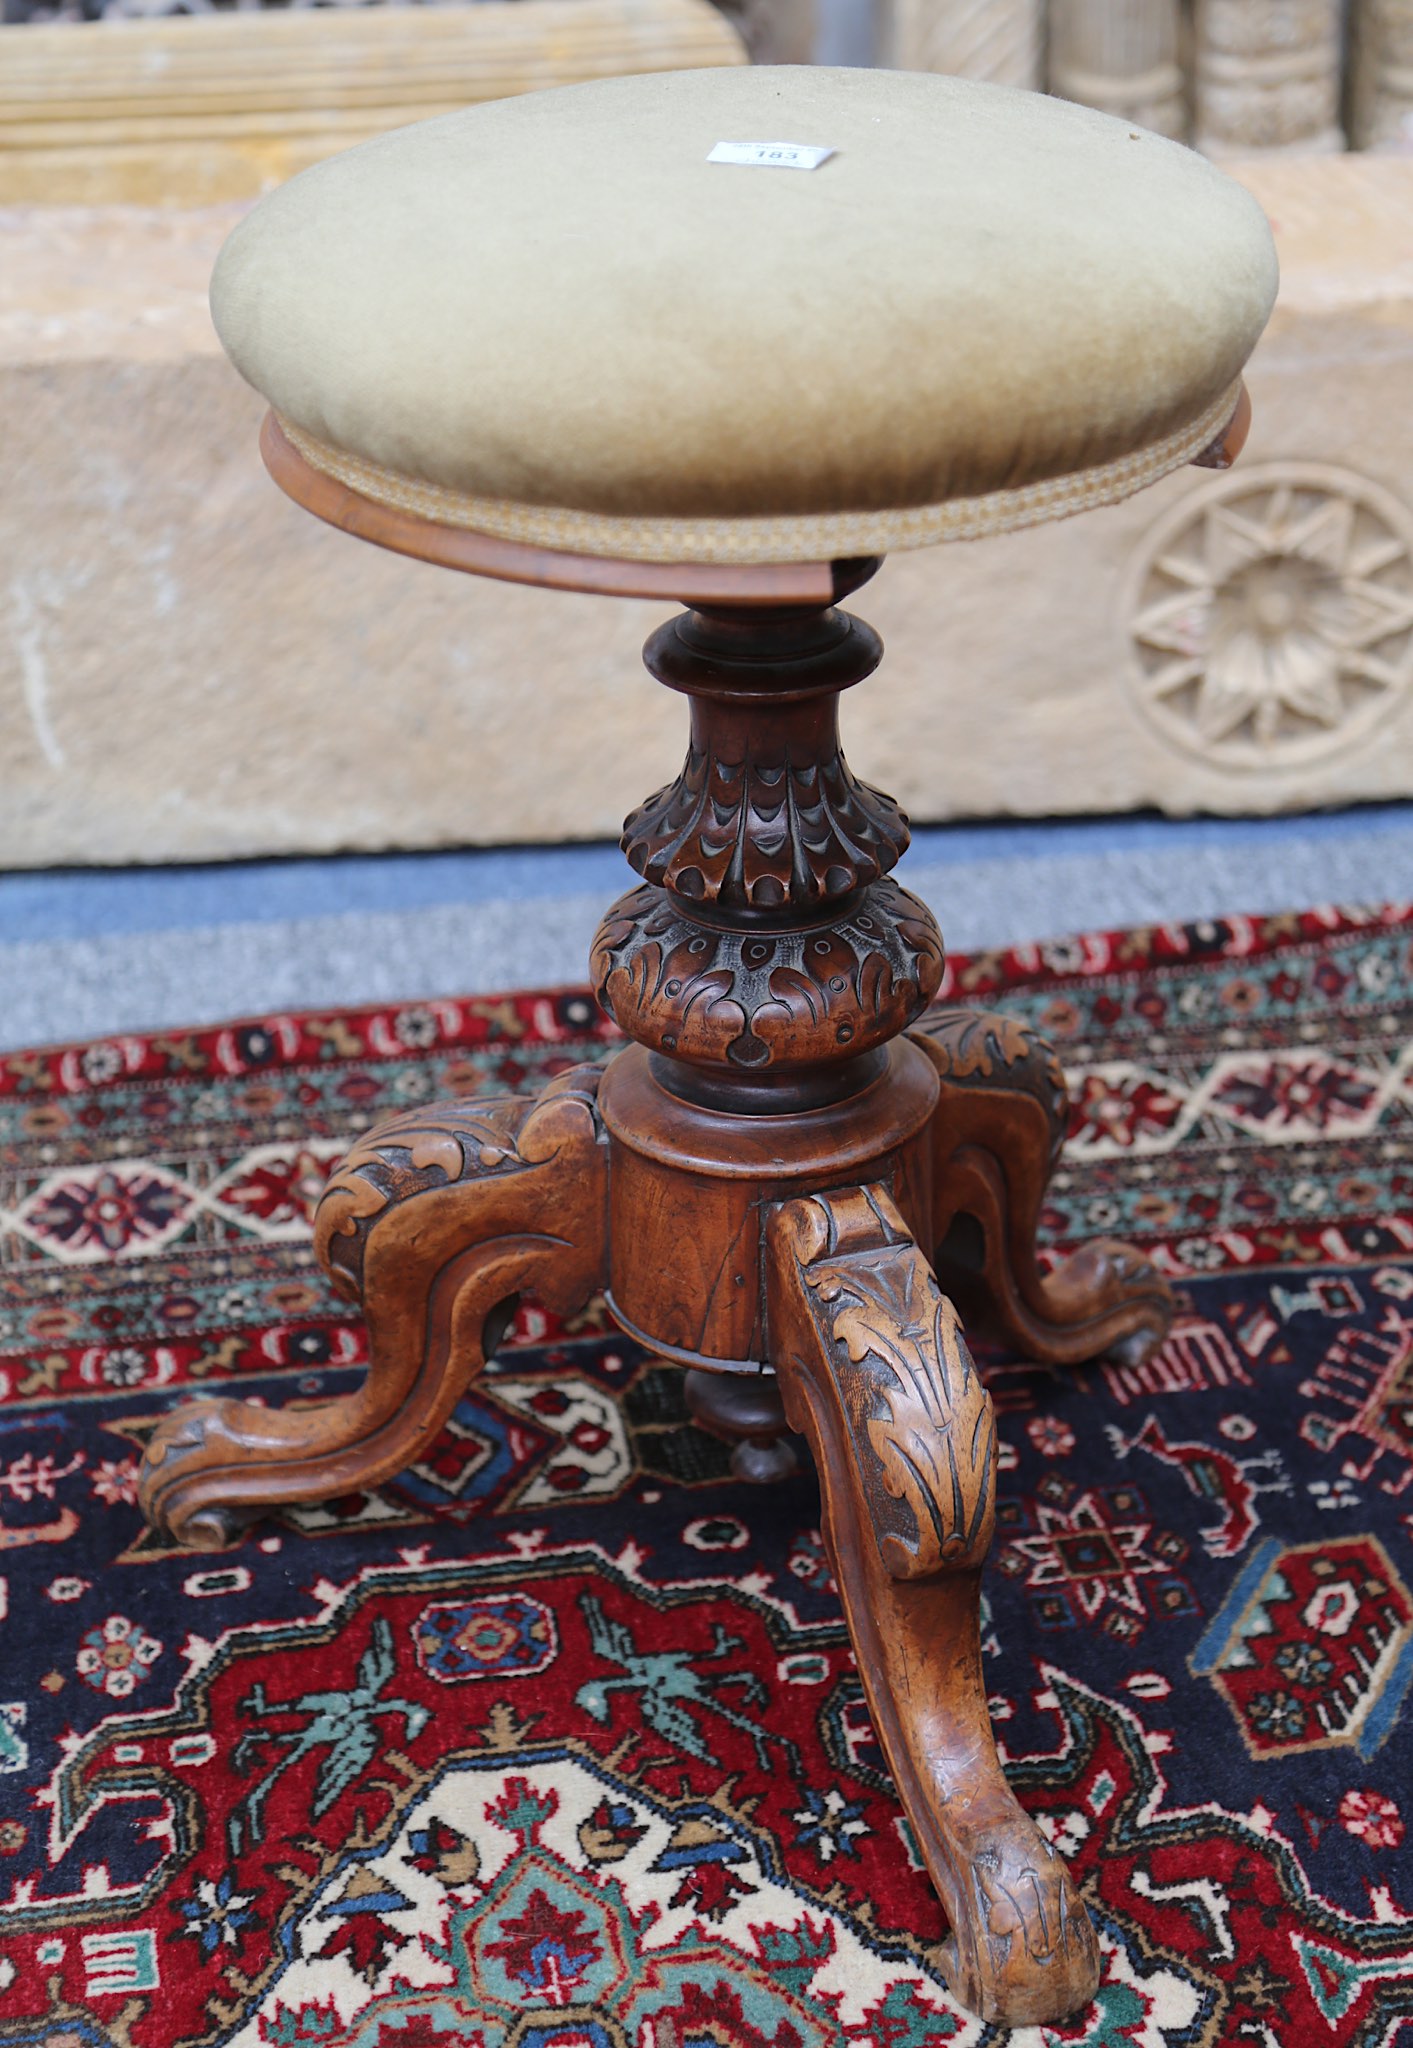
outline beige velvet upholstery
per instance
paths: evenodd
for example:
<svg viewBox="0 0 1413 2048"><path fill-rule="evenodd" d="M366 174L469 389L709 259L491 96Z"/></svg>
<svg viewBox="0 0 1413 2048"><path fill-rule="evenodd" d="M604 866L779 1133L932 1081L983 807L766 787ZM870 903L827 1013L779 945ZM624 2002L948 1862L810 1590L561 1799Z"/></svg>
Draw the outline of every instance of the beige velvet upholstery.
<svg viewBox="0 0 1413 2048"><path fill-rule="evenodd" d="M882 71L768 68L671 73L609 80L482 105L390 134L311 168L261 202L225 244L212 285L212 309L223 344L310 462L378 501L512 540L640 560L796 561L874 552L1013 527L1124 496L1202 450L1231 416L1239 374L1269 315L1277 281L1266 218L1245 191L1191 151L1127 123L1060 101L946 77ZM813 172L707 162L718 141L827 144L836 154Z"/></svg>

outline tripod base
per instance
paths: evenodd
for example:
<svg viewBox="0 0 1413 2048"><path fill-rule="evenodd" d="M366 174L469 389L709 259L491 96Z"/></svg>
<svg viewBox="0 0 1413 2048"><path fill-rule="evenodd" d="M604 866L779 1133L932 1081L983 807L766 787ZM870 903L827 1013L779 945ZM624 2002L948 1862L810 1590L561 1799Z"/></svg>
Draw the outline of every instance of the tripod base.
<svg viewBox="0 0 1413 2048"><path fill-rule="evenodd" d="M353 1398L285 1413L230 1400L186 1406L158 1429L144 1461L141 1499L147 1518L193 1548L218 1547L262 1509L374 1487L423 1452L499 1336L522 1288L566 1314L610 1281L632 1327L665 1356L691 1365L688 1398L707 1424L739 1439L740 1477L771 1476L795 1457L784 1424L805 1434L822 1478L825 1538L876 1728L950 1922L949 1977L958 1998L984 2016L1016 2025L1057 2019L1091 1997L1099 1969L1092 1931L1063 1866L1009 1793L990 1734L978 1639L979 1571L993 1535L995 1445L991 1407L929 1253L960 1241L964 1215L974 1256L955 1270L1009 1340L1036 1358L1065 1364L1102 1350L1133 1358L1159 1342L1171 1310L1165 1285L1123 1247L1091 1247L1044 1277L1035 1258L1035 1222L1063 1123L1064 1091L1050 1050L1003 1016L940 1011L888 1049L884 1070L853 1099L767 1119L682 1101L655 1074L640 1047L557 1079L538 1097L458 1101L393 1117L357 1145L331 1179L316 1220L317 1250L339 1291L362 1303L371 1336L369 1379Z"/></svg>

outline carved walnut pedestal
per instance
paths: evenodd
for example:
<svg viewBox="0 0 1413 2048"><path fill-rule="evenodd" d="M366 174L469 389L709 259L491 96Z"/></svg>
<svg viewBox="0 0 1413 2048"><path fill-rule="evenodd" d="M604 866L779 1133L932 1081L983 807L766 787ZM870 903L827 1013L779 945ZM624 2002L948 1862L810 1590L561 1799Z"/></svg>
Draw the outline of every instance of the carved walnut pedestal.
<svg viewBox="0 0 1413 2048"><path fill-rule="evenodd" d="M1065 1127L1064 1083L1049 1047L1004 1015L927 1010L944 966L939 930L926 907L887 877L909 836L897 806L853 777L839 748L838 695L876 667L882 646L870 628L831 605L878 566L867 560L805 572L660 572L698 604L653 634L645 654L653 675L691 699L691 745L681 774L628 819L623 846L642 881L605 916L591 958L599 998L633 1042L606 1064L560 1076L538 1097L458 1100L392 1117L356 1145L331 1179L317 1215L316 1249L339 1292L363 1305L372 1344L367 1385L348 1400L282 1414L230 1400L180 1409L154 1436L143 1471L143 1511L184 1543L215 1548L266 1507L373 1487L422 1454L498 1338L521 1290L568 1312L601 1287L627 1333L688 1372L693 1411L737 1444L741 1477L769 1477L793 1462L785 1425L807 1439L822 1482L824 1532L874 1723L951 1926L945 1969L958 1999L986 2017L1016 2024L1059 2019L1090 1999L1099 1973L1094 1934L1062 1863L1015 1802L996 1760L978 1641L979 1575L994 1533L995 1420L950 1297L954 1292L1028 1357L1067 1365L1102 1353L1139 1358L1162 1338L1172 1309L1166 1286L1125 1246L1096 1243L1046 1276L1035 1258L1036 1218ZM699 590L734 585L735 602L707 602Z"/></svg>

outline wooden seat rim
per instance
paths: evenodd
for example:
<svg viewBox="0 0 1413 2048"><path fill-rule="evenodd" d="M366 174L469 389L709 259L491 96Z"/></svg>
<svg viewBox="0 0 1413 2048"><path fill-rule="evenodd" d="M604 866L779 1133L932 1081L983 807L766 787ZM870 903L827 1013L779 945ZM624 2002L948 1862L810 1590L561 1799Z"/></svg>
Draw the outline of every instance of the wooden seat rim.
<svg viewBox="0 0 1413 2048"><path fill-rule="evenodd" d="M678 601L685 604L772 607L829 605L856 589L877 564L854 560L760 564L655 563L564 552L510 541L483 532L427 520L371 500L312 466L288 439L272 409L265 416L260 435L261 454L273 479L294 502L332 526L389 550L436 565L511 582L582 593ZM1230 423L1192 465L1225 470L1234 462L1250 431L1251 405L1244 382Z"/></svg>

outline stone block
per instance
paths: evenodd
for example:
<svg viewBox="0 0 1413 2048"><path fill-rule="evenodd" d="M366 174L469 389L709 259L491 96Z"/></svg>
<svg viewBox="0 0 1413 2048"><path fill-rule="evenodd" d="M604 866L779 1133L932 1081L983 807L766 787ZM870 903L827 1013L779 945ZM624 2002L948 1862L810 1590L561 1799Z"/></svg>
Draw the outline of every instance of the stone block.
<svg viewBox="0 0 1413 2048"><path fill-rule="evenodd" d="M265 477L255 447L261 406L221 357L204 310L204 281L235 208L179 211L18 209L0 215L0 436L9 456L0 522L0 865L158 861L357 848L600 838L675 769L686 737L683 706L642 672L638 649L663 607L502 586L403 561L341 536L295 510ZM1227 476L1187 469L1125 504L1027 533L892 558L853 604L885 634L885 668L844 701L845 735L857 770L897 794L917 820L1156 808L1249 814L1411 794L1413 775L1413 263L1408 244L1413 161L1271 158L1241 171L1274 220L1283 263L1282 298L1250 371L1256 423L1244 457Z"/></svg>
<svg viewBox="0 0 1413 2048"><path fill-rule="evenodd" d="M398 126L487 99L618 74L745 62L741 39L708 0L479 0L479 4L275 9L29 26L6 33L0 70L0 203L197 205L254 196L315 161Z"/></svg>
<svg viewBox="0 0 1413 2048"><path fill-rule="evenodd" d="M200 289L230 218L131 213L99 222L69 214L53 242L66 277L83 275L89 237L109 238L121 284L89 318L0 318L0 427L10 480L0 512L0 865L181 860L330 849L603 836L675 760L682 710L642 672L637 650L661 608L539 592L438 571L345 539L298 510L269 481L256 450L263 404L230 369L211 332ZM0 223L0 252L16 238L14 215ZM18 361L16 326L27 326L33 349ZM185 261L188 290L173 288Z"/></svg>

